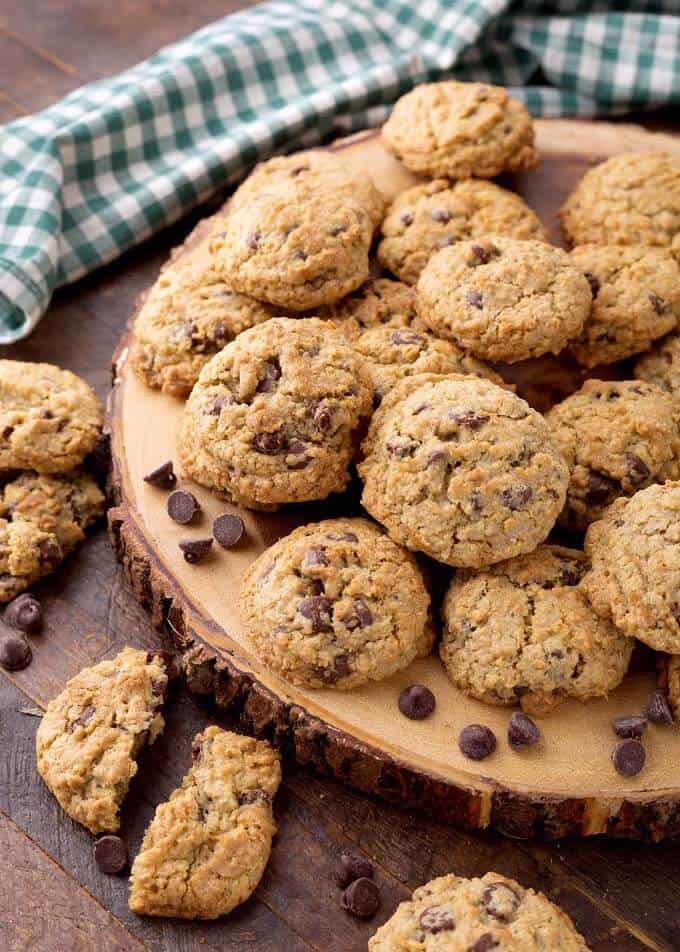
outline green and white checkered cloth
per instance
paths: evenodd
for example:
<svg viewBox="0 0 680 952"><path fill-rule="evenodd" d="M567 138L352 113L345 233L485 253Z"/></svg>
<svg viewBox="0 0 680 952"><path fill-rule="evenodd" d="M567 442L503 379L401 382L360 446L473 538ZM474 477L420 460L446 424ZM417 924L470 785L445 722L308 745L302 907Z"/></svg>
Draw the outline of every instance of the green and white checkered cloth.
<svg viewBox="0 0 680 952"><path fill-rule="evenodd" d="M617 3L618 12L610 13L611 0L521 0L274 0L214 23L120 75L80 88L52 107L0 128L0 343L10 343L28 334L40 320L56 287L72 282L132 247L243 175L255 162L274 153L313 144L335 135L382 123L395 99L417 83L450 76L507 85L537 116L605 113L680 101L680 23L677 0Z"/></svg>

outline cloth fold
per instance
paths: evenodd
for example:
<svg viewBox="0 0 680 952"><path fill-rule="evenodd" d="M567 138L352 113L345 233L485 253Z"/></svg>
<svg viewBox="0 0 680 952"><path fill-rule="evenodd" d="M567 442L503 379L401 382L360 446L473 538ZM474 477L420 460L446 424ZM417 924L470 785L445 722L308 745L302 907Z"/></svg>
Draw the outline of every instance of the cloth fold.
<svg viewBox="0 0 680 952"><path fill-rule="evenodd" d="M680 101L680 19L676 0L618 3L620 13L607 12L610 2L575 0L421 0L417 3L390 0L273 0L213 23L118 76L84 86L42 112L0 127L0 343L10 343L28 334L40 320L55 288L73 281L108 262L240 178L259 159L383 122L394 100L418 82L450 77L504 84L537 115L593 115Z"/></svg>

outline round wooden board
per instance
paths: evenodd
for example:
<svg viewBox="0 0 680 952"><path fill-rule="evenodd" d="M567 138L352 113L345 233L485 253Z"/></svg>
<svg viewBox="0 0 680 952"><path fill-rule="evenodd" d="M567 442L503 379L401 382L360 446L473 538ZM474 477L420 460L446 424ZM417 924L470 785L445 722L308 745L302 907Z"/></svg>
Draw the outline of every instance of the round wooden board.
<svg viewBox="0 0 680 952"><path fill-rule="evenodd" d="M263 549L298 524L338 513L332 502L267 514L242 511L248 539L234 551L217 550L212 559L198 566L187 565L178 548L179 539L209 534L213 517L235 508L185 479L205 510L201 525L188 529L172 523L165 511L166 494L143 483L143 476L166 459L176 459L175 438L183 403L146 388L130 370L126 337L115 356L114 383L109 409L115 506L108 515L112 540L137 596L150 609L154 623L167 629L181 653L190 688L239 714L245 728L274 741L299 761L353 785L467 828L493 828L513 836L549 838L600 833L654 840L680 833L680 730L651 727L648 734L646 768L634 779L619 778L611 765L612 717L641 711L654 686L654 672L645 669L630 675L610 699L583 704L568 702L540 722L545 742L523 755L511 752L505 740L509 711L470 700L449 683L435 654L389 680L347 693L298 690L260 666L243 631L236 606L242 572ZM680 141L633 126L545 119L536 123L542 162L537 171L502 182L521 193L550 228L553 241L560 242L554 214L569 190L588 166L616 152L652 148L680 149ZM415 179L384 151L376 133L368 132L336 144L352 162L368 170L385 193L392 197ZM521 392L541 408L578 386L581 373L554 360L529 363L512 371ZM464 759L457 746L458 731L471 722L487 723L500 738L497 752L481 764ZM400 689L414 681L429 685L438 699L436 714L424 722L410 722L399 713L396 702ZM200 225L178 253L199 249L206 229Z"/></svg>

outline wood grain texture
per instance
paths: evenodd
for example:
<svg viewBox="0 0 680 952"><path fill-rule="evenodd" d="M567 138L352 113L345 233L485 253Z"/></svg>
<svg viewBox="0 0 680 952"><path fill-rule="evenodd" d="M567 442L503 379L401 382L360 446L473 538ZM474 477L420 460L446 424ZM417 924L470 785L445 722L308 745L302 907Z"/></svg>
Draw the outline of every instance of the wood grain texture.
<svg viewBox="0 0 680 952"><path fill-rule="evenodd" d="M34 738L37 721L18 709L48 700L80 665L116 652L126 643L142 647L159 640L146 615L131 594L101 528L57 575L38 586L48 616L45 633L32 639L36 657L32 667L13 678L22 691L0 676L0 808L72 878L68 899L81 885L152 952L223 950L358 952L365 949L367 937L409 891L432 876L452 870L468 876L492 868L538 887L565 907L596 952L638 952L644 948L672 951L679 946L680 848L669 843L652 847L598 839L547 846L515 842L490 834L462 834L288 766L277 804L280 827L270 866L253 899L226 921L208 925L140 920L128 914L126 879L101 876L92 862L90 835L64 816L35 774ZM74 75L63 73L0 31L0 122L42 107L80 83L129 66L140 57L242 4L213 0L127 0L109 8L99 0L24 0L0 5L0 24L76 68ZM82 374L105 397L110 382L109 360L139 291L150 284L168 253L190 231L195 215L76 286L58 293L47 317L30 340L3 350L2 356L31 360L51 360ZM187 764L190 738L210 720L231 724L220 713L181 693L170 708L166 733L145 755L123 811L123 831L134 855L155 806L177 785ZM331 872L337 851L351 846L375 861L384 903L373 924L356 923L340 911ZM644 119L661 130L676 118L668 111ZM6 885L13 872L4 864ZM91 947L106 947L105 937ZM27 904L22 894L15 905Z"/></svg>

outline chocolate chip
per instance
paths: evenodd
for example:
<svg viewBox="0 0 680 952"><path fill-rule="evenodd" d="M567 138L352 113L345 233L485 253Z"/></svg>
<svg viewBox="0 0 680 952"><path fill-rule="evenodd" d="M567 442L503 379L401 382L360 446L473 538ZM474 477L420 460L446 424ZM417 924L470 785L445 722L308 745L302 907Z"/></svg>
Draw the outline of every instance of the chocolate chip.
<svg viewBox="0 0 680 952"><path fill-rule="evenodd" d="M291 177L296 177L304 172L309 170L307 166L298 166L293 168L290 173Z"/></svg>
<svg viewBox="0 0 680 952"><path fill-rule="evenodd" d="M298 458L291 461L287 461L287 465L289 469L296 470L301 469L306 467L310 461L309 457L305 455L308 446L299 440L295 440L290 442L286 449L287 455L292 455Z"/></svg>
<svg viewBox="0 0 680 952"><path fill-rule="evenodd" d="M424 930L429 933L434 934L455 929L455 921L451 912L443 906L439 905L428 906L420 915L419 922Z"/></svg>
<svg viewBox="0 0 680 952"><path fill-rule="evenodd" d="M335 869L335 878L339 886L344 889L357 879L363 878L372 879L374 872L372 864L366 859L358 855L343 852L340 856Z"/></svg>
<svg viewBox="0 0 680 952"><path fill-rule="evenodd" d="M476 308L481 310L483 307L483 298L482 293L476 290L467 291L466 298L467 303Z"/></svg>
<svg viewBox="0 0 680 952"><path fill-rule="evenodd" d="M231 548L237 544L243 536L244 532L244 525L243 521L239 516L228 513L224 513L214 520L212 530L215 540L225 549Z"/></svg>
<svg viewBox="0 0 680 952"><path fill-rule="evenodd" d="M275 391L276 387L276 382L281 378L281 370L278 362L269 361L265 364L263 376L259 381L255 391L258 393L271 393Z"/></svg>
<svg viewBox="0 0 680 952"><path fill-rule="evenodd" d="M367 627L373 623L373 616L370 610L366 604L360 597L354 600L352 611L341 619L345 626L350 630Z"/></svg>
<svg viewBox="0 0 680 952"><path fill-rule="evenodd" d="M422 343L424 339L423 336L413 331L407 330L397 330L390 335L391 342L400 345L418 344Z"/></svg>
<svg viewBox="0 0 680 952"><path fill-rule="evenodd" d="M144 481L155 487L165 489L171 489L176 485L177 479L173 469L173 462L169 460L144 476Z"/></svg>
<svg viewBox="0 0 680 952"><path fill-rule="evenodd" d="M600 282L596 275L590 272L584 272L584 275L588 282L590 286L592 300L596 299L601 288Z"/></svg>
<svg viewBox="0 0 680 952"><path fill-rule="evenodd" d="M16 634L10 634L0 640L0 666L9 671L17 671L25 669L30 663L32 659L32 653L30 645L27 640L23 635Z"/></svg>
<svg viewBox="0 0 680 952"><path fill-rule="evenodd" d="M372 880L366 877L360 877L352 882L343 892L341 903L343 908L358 918L367 919L374 915L380 904L380 896L378 888Z"/></svg>
<svg viewBox="0 0 680 952"><path fill-rule="evenodd" d="M660 297L653 292L649 292L648 295L649 300L655 312L660 316L666 312L667 308L666 302Z"/></svg>
<svg viewBox="0 0 680 952"><path fill-rule="evenodd" d="M332 411L326 406L320 403L314 411L313 418L314 425L320 432L326 432L330 428L332 421Z"/></svg>
<svg viewBox="0 0 680 952"><path fill-rule="evenodd" d="M621 775L627 777L631 777L637 775L642 769L644 765L646 756L644 747L640 741L636 739L628 739L620 741L613 749L611 756L616 771Z"/></svg>
<svg viewBox="0 0 680 952"><path fill-rule="evenodd" d="M579 563L564 563L560 570L560 581L563 586L574 586L578 585L585 571L585 566Z"/></svg>
<svg viewBox="0 0 680 952"><path fill-rule="evenodd" d="M281 453L286 445L286 439L284 435L278 431L270 432L263 431L255 433L252 439L252 445L254 450L266 455L275 455Z"/></svg>
<svg viewBox="0 0 680 952"><path fill-rule="evenodd" d="M93 850L96 863L101 872L111 875L119 874L127 867L129 860L127 845L118 835L105 835L95 841Z"/></svg>
<svg viewBox="0 0 680 952"><path fill-rule="evenodd" d="M442 223L447 223L451 221L452 217L451 213L447 209L443 208L435 209L430 213L431 219L437 222Z"/></svg>
<svg viewBox="0 0 680 952"><path fill-rule="evenodd" d="M525 484L518 484L502 491L500 495L503 503L506 507L513 511L520 511L526 508L527 503L530 501L533 495L533 491L531 487Z"/></svg>
<svg viewBox="0 0 680 952"><path fill-rule="evenodd" d="M297 260L305 261L308 257L307 253L301 249L296 249L293 253L293 258ZM335 229L331 229L330 233L332 236L336 236L341 233L342 229L338 230L337 226Z"/></svg>
<svg viewBox="0 0 680 952"><path fill-rule="evenodd" d="M428 455L426 462L427 466L430 466L448 459L448 454L442 449L433 449Z"/></svg>
<svg viewBox="0 0 680 952"><path fill-rule="evenodd" d="M347 228L346 224L338 224L329 229L329 233L331 237L336 237L346 232Z"/></svg>
<svg viewBox="0 0 680 952"><path fill-rule="evenodd" d="M497 743L495 735L491 729L484 725L475 724L471 724L462 729L459 735L459 746L462 753L470 759L477 760L485 759L495 751Z"/></svg>
<svg viewBox="0 0 680 952"><path fill-rule="evenodd" d="M245 241L249 248L253 250L257 249L262 236L260 232L257 231L252 233L248 233L246 236Z"/></svg>
<svg viewBox="0 0 680 952"><path fill-rule="evenodd" d="M622 738L641 738L647 727L647 720L644 716L632 715L630 716L624 716L616 718L612 721L612 726L615 734Z"/></svg>
<svg viewBox="0 0 680 952"><path fill-rule="evenodd" d="M203 560L211 550L213 542L213 538L203 538L205 539L185 540L179 542L179 549L183 552L185 561L191 564L195 564Z"/></svg>
<svg viewBox="0 0 680 952"><path fill-rule="evenodd" d="M670 706L664 692L660 690L656 690L651 696L645 709L644 713L647 719L655 724L668 726L673 724L674 720Z"/></svg>
<svg viewBox="0 0 680 952"><path fill-rule="evenodd" d="M302 600L298 609L301 615L312 622L312 629L315 633L320 632L328 632L333 630L332 621L332 609L333 603L328 597L321 595L309 596Z"/></svg>
<svg viewBox="0 0 680 952"><path fill-rule="evenodd" d="M93 705L87 705L71 723L69 728L71 732L77 727L86 727L94 715L95 709Z"/></svg>
<svg viewBox="0 0 680 952"><path fill-rule="evenodd" d="M498 255L499 251L494 245L490 245L486 248L477 244L472 244L471 249L474 259L472 264L484 264L488 263L492 256Z"/></svg>
<svg viewBox="0 0 680 952"><path fill-rule="evenodd" d="M402 714L410 719L417 720L423 720L432 714L436 706L435 696L430 689L423 685L418 684L414 684L407 687L400 693L398 701L398 707Z"/></svg>
<svg viewBox="0 0 680 952"><path fill-rule="evenodd" d="M224 408L229 405L230 401L226 396L221 395L217 397L207 406L206 411L209 415L219 416Z"/></svg>
<svg viewBox="0 0 680 952"><path fill-rule="evenodd" d="M508 922L512 919L520 903L520 898L506 883L496 882L486 887L482 897L482 904L487 913L499 921Z"/></svg>
<svg viewBox="0 0 680 952"><path fill-rule="evenodd" d="M4 614L4 620L13 627L25 632L36 632L42 627L42 611L40 603L36 597L29 593L25 593L18 596L7 605Z"/></svg>
<svg viewBox="0 0 680 952"><path fill-rule="evenodd" d="M321 547L312 547L306 552L305 559L305 565L312 566L325 566L329 565L329 560L325 553L325 550Z"/></svg>
<svg viewBox="0 0 680 952"><path fill-rule="evenodd" d="M261 788L254 788L242 792L238 796L238 801L239 805L247 805L259 802L271 803L271 795Z"/></svg>
<svg viewBox="0 0 680 952"><path fill-rule="evenodd" d="M494 948L498 947L498 943L493 934L487 932L481 936L469 947L468 952L489 952Z"/></svg>
<svg viewBox="0 0 680 952"><path fill-rule="evenodd" d="M523 713L516 712L511 715L508 726L507 736L510 747L515 751L519 751L536 744L541 738L541 732L533 720Z"/></svg>
<svg viewBox="0 0 680 952"><path fill-rule="evenodd" d="M317 672L321 678L323 680L330 684L334 684L343 678L347 677L350 673L350 666L346 655L339 655L334 659L332 668L318 668Z"/></svg>
<svg viewBox="0 0 680 952"><path fill-rule="evenodd" d="M414 218L412 214L408 212L401 215L401 223L408 227L413 224Z"/></svg>
<svg viewBox="0 0 680 952"><path fill-rule="evenodd" d="M489 415L481 413L476 413L471 410L466 412L454 412L449 414L449 418L458 425L466 427L474 431L479 429L490 419Z"/></svg>
<svg viewBox="0 0 680 952"><path fill-rule="evenodd" d="M585 498L587 503L597 506L603 505L619 493L620 487L612 480L598 473L591 471L588 476Z"/></svg>
<svg viewBox="0 0 680 952"><path fill-rule="evenodd" d="M652 473L646 463L638 456L631 452L626 452L624 457L631 481L636 482L641 482L647 480Z"/></svg>
<svg viewBox="0 0 680 952"><path fill-rule="evenodd" d="M168 498L166 506L168 514L172 520L182 525L190 523L201 511L201 508L195 496L191 493L185 490L175 490Z"/></svg>

